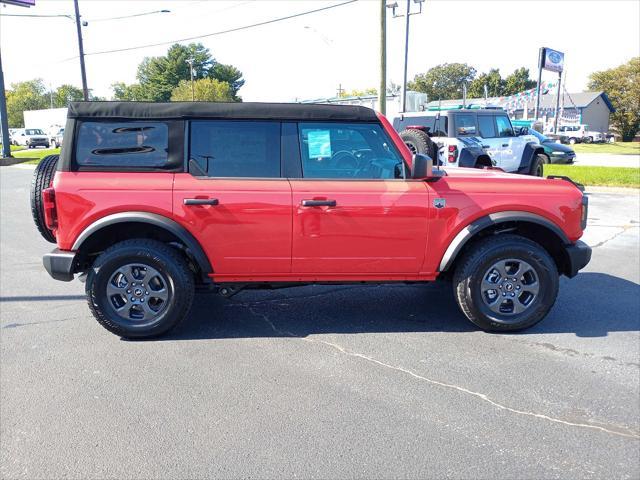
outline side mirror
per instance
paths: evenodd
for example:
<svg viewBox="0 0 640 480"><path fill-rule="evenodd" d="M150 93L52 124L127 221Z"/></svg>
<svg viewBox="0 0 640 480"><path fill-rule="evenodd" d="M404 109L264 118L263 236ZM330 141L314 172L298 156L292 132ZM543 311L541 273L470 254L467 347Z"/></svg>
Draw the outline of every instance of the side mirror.
<svg viewBox="0 0 640 480"><path fill-rule="evenodd" d="M433 160L428 155L422 154L417 154L413 156L412 165L412 172L411 179L421 179L428 178L432 176L432 172Z"/></svg>

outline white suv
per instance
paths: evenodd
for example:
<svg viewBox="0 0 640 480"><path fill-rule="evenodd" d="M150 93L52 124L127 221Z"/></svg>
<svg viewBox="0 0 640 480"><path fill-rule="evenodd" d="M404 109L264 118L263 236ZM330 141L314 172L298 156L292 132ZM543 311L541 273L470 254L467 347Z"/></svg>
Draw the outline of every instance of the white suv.
<svg viewBox="0 0 640 480"><path fill-rule="evenodd" d="M499 109L451 109L453 110L405 113L393 120L393 125L413 153L427 153L440 165L456 167L498 167L505 171L542 176L542 165L550 162L543 149L532 135L516 135L506 111Z"/></svg>

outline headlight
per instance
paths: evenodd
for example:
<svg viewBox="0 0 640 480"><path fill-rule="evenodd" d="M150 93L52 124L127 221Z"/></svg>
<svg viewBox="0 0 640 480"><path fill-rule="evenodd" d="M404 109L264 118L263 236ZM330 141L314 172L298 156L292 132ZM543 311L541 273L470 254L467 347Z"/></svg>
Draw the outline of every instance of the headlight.
<svg viewBox="0 0 640 480"><path fill-rule="evenodd" d="M563 151L553 151L552 154L555 155L564 155L567 153Z"/></svg>

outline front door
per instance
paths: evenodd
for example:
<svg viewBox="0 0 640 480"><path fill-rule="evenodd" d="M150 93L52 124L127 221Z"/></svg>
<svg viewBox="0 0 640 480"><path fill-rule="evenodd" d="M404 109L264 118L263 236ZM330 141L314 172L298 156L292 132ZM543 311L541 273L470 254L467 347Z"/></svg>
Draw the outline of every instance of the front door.
<svg viewBox="0 0 640 480"><path fill-rule="evenodd" d="M424 182L404 179L406 170L402 157L380 125L369 123L312 123L302 122L298 124L302 171L302 179L290 179L292 188L293 224L292 274L314 274L319 279L356 279L397 278L418 273L423 262L426 247L429 194Z"/></svg>
<svg viewBox="0 0 640 480"><path fill-rule="evenodd" d="M510 120L506 114L498 114L496 117L497 134L501 149L501 160L498 166L508 172L516 172L520 166L525 144L526 143L524 139L515 135Z"/></svg>
<svg viewBox="0 0 640 480"><path fill-rule="evenodd" d="M252 276L260 277L289 273L291 268L291 189L288 180L281 177L280 152L280 122L258 121L191 121L189 153L189 172L175 175L173 204L175 217L200 241L212 264L215 280L250 281Z"/></svg>

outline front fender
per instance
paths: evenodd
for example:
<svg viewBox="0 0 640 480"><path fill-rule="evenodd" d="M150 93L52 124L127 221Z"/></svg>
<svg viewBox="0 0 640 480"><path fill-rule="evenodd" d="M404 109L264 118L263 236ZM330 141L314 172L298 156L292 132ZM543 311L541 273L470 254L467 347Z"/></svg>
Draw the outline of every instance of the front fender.
<svg viewBox="0 0 640 480"><path fill-rule="evenodd" d="M540 145L534 142L528 142L525 146L523 152L520 163L517 173L524 174L528 174L531 168L531 164L533 160L537 154L544 154L544 148Z"/></svg>

